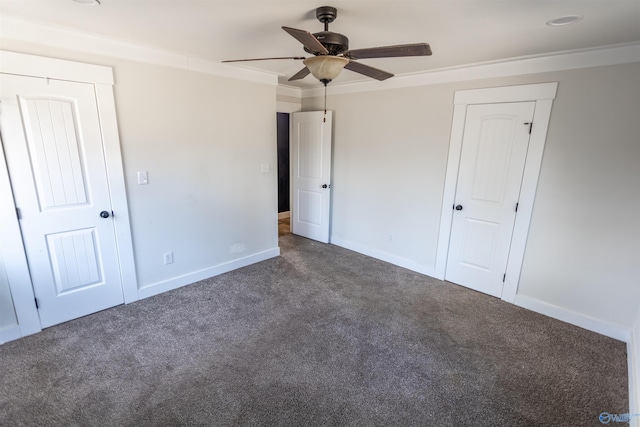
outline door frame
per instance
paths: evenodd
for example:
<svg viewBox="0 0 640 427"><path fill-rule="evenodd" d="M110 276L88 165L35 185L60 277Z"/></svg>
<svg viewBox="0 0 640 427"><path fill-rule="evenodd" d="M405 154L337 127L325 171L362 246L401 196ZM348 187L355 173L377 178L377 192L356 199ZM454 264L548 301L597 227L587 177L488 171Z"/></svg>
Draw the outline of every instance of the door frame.
<svg viewBox="0 0 640 427"><path fill-rule="evenodd" d="M291 118L293 113L302 111L302 107L301 102L293 102L277 100L276 104L276 112L289 114L289 157L291 160L292 154L291 136L293 131L293 124ZM277 86L277 95L287 96L299 100L301 96L301 91L289 87ZM292 210L293 186L291 185L293 177L292 167L290 166L288 171L289 175L289 194L290 208L288 213L289 217L289 223L290 231L292 226L291 222L293 217ZM278 213L278 220L281 219Z"/></svg>
<svg viewBox="0 0 640 427"><path fill-rule="evenodd" d="M110 197L114 214L114 224L120 273L125 303L129 303L138 300L138 290L128 206L113 91L114 80L112 68L0 50L0 73L79 82L92 84L95 91L103 144ZM11 186L3 147L0 140L0 240L13 250L2 251L18 324L19 336L25 336L41 331L41 326L34 300L35 296L33 290Z"/></svg>
<svg viewBox="0 0 640 427"><path fill-rule="evenodd" d="M506 270L506 276L501 299L513 303L516 297L532 213L551 111L553 101L557 91L557 82L455 91L454 110L442 205L439 235L436 256L435 277L444 281L447 262L453 217L453 206L455 198L466 116L467 106L475 104L485 104L536 101L532 128L524 171L518 208Z"/></svg>

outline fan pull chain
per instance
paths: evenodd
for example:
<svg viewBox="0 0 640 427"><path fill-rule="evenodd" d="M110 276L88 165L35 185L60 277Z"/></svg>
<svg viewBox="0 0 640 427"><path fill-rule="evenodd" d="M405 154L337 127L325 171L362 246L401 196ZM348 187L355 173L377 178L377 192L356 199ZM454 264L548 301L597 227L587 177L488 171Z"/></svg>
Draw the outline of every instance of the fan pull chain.
<svg viewBox="0 0 640 427"><path fill-rule="evenodd" d="M327 111L326 107L327 93L327 86L325 83L324 90L324 114L323 123L326 123L326 115Z"/></svg>

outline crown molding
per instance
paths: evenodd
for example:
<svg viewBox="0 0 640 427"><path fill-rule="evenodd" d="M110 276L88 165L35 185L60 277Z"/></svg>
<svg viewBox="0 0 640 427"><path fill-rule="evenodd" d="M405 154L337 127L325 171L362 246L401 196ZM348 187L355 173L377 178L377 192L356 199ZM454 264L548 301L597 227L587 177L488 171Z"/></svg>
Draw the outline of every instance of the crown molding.
<svg viewBox="0 0 640 427"><path fill-rule="evenodd" d="M37 56L1 50L0 48L0 72L11 74L54 79L65 80L95 84L100 84L113 85L114 81L112 68L110 67L96 65Z"/></svg>
<svg viewBox="0 0 640 427"><path fill-rule="evenodd" d="M119 58L216 75L217 76L273 85L278 85L277 74L229 66L225 64L177 53L150 48L85 32L76 31L63 27L59 27L38 23L4 15L0 27L0 38L28 42L41 45L86 52L92 54Z"/></svg>
<svg viewBox="0 0 640 427"><path fill-rule="evenodd" d="M199 72L230 78L274 85L278 87L278 94L302 98L324 95L324 87L317 87L304 89L285 85L278 85L276 73L236 67L213 61L167 51L155 49L105 37L100 35L25 20L4 14L0 27L0 38L8 39L102 55ZM552 54L513 58L506 60L471 64L417 73L397 75L392 79L380 82L370 80L338 84L333 82L329 87L329 95L373 91L510 76L530 74L640 62L640 42L589 49L558 52Z"/></svg>
<svg viewBox="0 0 640 427"><path fill-rule="evenodd" d="M398 75L391 79L380 82L369 80L351 83L335 84L330 84L328 92L332 95L402 88L491 78L502 77L558 71L640 62L640 43L632 43L589 49L559 52L542 56L519 57L501 61L471 64L460 67L445 68L426 72ZM324 87L302 89L302 98L324 96Z"/></svg>
<svg viewBox="0 0 640 427"><path fill-rule="evenodd" d="M276 93L277 95L282 96L295 97L293 98L301 99L302 97L302 89L298 87L291 86L279 84L277 88Z"/></svg>

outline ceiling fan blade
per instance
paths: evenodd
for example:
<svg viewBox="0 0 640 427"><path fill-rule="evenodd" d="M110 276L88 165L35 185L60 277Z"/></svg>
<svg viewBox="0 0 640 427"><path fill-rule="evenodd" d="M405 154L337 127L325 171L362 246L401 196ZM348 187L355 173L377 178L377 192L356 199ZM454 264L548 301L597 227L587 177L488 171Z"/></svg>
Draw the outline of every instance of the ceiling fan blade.
<svg viewBox="0 0 640 427"><path fill-rule="evenodd" d="M270 57L268 58L258 58L248 59L226 60L220 62L226 63L239 62L254 61L275 60L289 59L298 60L303 60L306 58L304 57Z"/></svg>
<svg viewBox="0 0 640 427"><path fill-rule="evenodd" d="M394 76L394 75L385 71L354 61L350 61L345 67L347 69L359 73L377 80L382 81Z"/></svg>
<svg viewBox="0 0 640 427"><path fill-rule="evenodd" d="M310 70L306 67L305 67L288 79L288 81L290 81L302 79L308 75L309 73L310 75Z"/></svg>
<svg viewBox="0 0 640 427"><path fill-rule="evenodd" d="M329 52L318 40L314 35L307 31L292 28L283 26L282 29L298 40L302 44L313 53L324 54L328 54Z"/></svg>
<svg viewBox="0 0 640 427"><path fill-rule="evenodd" d="M432 54L429 44L425 43L418 43L416 44L396 45L390 46L359 49L351 50L344 52L344 56L350 59L384 58L391 57L423 56L428 56Z"/></svg>

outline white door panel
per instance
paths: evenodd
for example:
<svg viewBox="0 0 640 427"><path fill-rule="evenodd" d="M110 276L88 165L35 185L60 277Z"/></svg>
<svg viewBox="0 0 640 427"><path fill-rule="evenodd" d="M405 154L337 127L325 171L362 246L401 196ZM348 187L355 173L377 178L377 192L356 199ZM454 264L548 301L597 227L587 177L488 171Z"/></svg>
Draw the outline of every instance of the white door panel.
<svg viewBox="0 0 640 427"><path fill-rule="evenodd" d="M3 147L5 151L16 205L20 211L20 225L34 290L39 303L39 313L43 328L101 310L124 302L119 267L101 133L94 87L90 84L1 74L0 87L2 99L0 121ZM99 217L102 210L110 214L108 218Z"/></svg>
<svg viewBox="0 0 640 427"><path fill-rule="evenodd" d="M534 102L472 105L467 109L455 202L450 244L445 279L495 296L501 296L505 271L509 253L529 140L529 124L532 119L535 106Z"/></svg>
<svg viewBox="0 0 640 427"><path fill-rule="evenodd" d="M326 243L329 241L330 185L331 163L331 112L326 112L326 122L324 112L293 113L291 141L292 151L291 155L293 196L292 211L292 233Z"/></svg>

